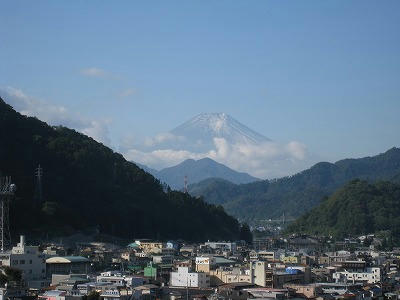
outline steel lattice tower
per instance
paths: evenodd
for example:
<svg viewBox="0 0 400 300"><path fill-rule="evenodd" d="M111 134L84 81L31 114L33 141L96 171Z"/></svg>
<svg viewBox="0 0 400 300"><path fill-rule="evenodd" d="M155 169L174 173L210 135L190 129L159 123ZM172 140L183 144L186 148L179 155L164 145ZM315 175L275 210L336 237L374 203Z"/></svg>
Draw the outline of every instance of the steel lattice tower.
<svg viewBox="0 0 400 300"><path fill-rule="evenodd" d="M36 179L35 188L35 195L37 202L41 205L43 201L42 181L43 173L43 169L39 164L38 168L35 169L35 175Z"/></svg>
<svg viewBox="0 0 400 300"><path fill-rule="evenodd" d="M16 189L15 185L11 183L11 177L1 177L0 180L0 247L1 253L8 249L11 245L11 238L9 222L9 205L10 201L13 197Z"/></svg>
<svg viewBox="0 0 400 300"><path fill-rule="evenodd" d="M184 193L188 193L188 178L186 174L184 177Z"/></svg>

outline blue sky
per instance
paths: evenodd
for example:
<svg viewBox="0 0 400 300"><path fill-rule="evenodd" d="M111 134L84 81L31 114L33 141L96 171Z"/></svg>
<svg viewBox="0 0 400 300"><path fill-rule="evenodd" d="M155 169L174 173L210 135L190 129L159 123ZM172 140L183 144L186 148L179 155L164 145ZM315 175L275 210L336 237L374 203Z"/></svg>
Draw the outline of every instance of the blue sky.
<svg viewBox="0 0 400 300"><path fill-rule="evenodd" d="M59 119L67 125L86 123L75 127L82 130L97 121L101 126L97 133L116 150L125 138L137 139L158 134L171 129L201 112L226 112L251 128L272 139L283 143L297 141L305 145L308 151L322 160L334 161L341 158L374 155L394 146L400 146L400 1L139 1L13 1L0 2L0 89L22 92L25 98L52 107L47 114L61 107L68 113ZM57 116L50 116L37 109L39 116L57 123ZM79 119L72 122L68 118Z"/></svg>

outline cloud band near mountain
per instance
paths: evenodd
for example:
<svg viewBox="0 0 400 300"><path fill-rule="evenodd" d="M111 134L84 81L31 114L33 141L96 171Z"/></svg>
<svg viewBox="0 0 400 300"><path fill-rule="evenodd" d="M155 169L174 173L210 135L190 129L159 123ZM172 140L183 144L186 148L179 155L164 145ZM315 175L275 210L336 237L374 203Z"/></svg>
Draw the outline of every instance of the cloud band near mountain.
<svg viewBox="0 0 400 300"><path fill-rule="evenodd" d="M254 176L261 178L272 178L284 176L297 172L304 168L308 163L308 156L306 146L299 142L293 141L286 144L282 144L275 142L265 142L260 144L240 143L230 144L225 138L213 138L214 147L208 151L200 152L185 150L184 146L180 149L162 148L162 142L158 143L155 141L174 141L176 147L178 143L184 141L184 137L174 136L170 133L153 139L147 139L152 141L152 146L158 146L158 148L151 150L145 150L137 148L131 148L126 150L124 154L127 159L141 163L159 169L175 165L187 159L199 159L207 157L226 165L235 170L246 172ZM159 137L165 136L165 140Z"/></svg>

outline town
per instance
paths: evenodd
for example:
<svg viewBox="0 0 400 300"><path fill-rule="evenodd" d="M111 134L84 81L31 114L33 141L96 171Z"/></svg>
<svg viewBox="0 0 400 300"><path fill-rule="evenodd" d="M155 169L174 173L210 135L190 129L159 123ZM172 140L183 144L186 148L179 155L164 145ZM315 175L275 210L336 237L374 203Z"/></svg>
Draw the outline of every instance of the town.
<svg viewBox="0 0 400 300"><path fill-rule="evenodd" d="M140 1L0 0L0 300L400 300L400 0L299 1L263 0Z"/></svg>
<svg viewBox="0 0 400 300"><path fill-rule="evenodd" d="M228 242L207 241L203 243L189 244L182 241L169 241L165 242L141 239L123 246L105 242L81 242L66 246L61 243L44 243L40 245L30 245L24 236L20 236L19 242L9 251L2 251L0 258L2 267L0 299L40 299L44 300L87 299L121 300L140 299L291 299L305 298L310 299L399 299L400 287L400 248L389 251L380 250L381 242L372 235L330 243L314 237L297 235L286 238L280 237L255 238L251 246L242 241Z"/></svg>

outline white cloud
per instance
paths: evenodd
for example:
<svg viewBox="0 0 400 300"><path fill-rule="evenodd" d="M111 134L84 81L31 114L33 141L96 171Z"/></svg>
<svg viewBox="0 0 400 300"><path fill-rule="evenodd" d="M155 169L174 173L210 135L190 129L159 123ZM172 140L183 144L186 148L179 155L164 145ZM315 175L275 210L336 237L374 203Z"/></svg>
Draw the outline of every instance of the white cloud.
<svg viewBox="0 0 400 300"><path fill-rule="evenodd" d="M22 114L29 116L34 116L52 125L61 125L78 130L83 133L88 135L96 140L110 146L111 142L109 137L108 126L111 120L90 120L70 111L66 108L64 106L52 104L48 102L26 95L22 90L11 87L6 87L4 88L0 87L0 96L16 110Z"/></svg>
<svg viewBox="0 0 400 300"><path fill-rule="evenodd" d="M168 133L163 133L159 134L154 137L146 137L144 141L144 145L147 147L151 147L156 146L163 143L176 142L184 142L185 138L182 136L177 136L171 133L170 133L166 132Z"/></svg>
<svg viewBox="0 0 400 300"><path fill-rule="evenodd" d="M125 157L130 160L144 164L150 166L157 166L159 169L178 164L184 160L191 158L194 159L200 159L206 156L200 153L194 153L184 150L171 150L173 149L156 150L149 152L145 152L135 149L130 149L125 153Z"/></svg>
<svg viewBox="0 0 400 300"><path fill-rule="evenodd" d="M199 159L207 157L224 164L233 169L239 171L247 172L252 175L261 178L274 178L289 175L302 170L310 165L307 155L307 151L305 145L295 141L284 144L273 142L268 142L261 144L230 144L223 138L214 138L214 148L204 152L196 152L185 150L179 150L170 148L158 149L148 151L131 146L124 154L127 159L141 163L156 169L160 169L175 165L187 159ZM171 134L161 136L166 139L171 140L178 139ZM153 143L147 143L157 148L158 144L153 142L157 137L150 139ZM166 141L159 137L157 138L159 142Z"/></svg>
<svg viewBox="0 0 400 300"><path fill-rule="evenodd" d="M297 159L302 160L305 158L306 154L306 147L304 144L294 141L292 141L286 145L286 149L288 153L290 153L293 157Z"/></svg>
<svg viewBox="0 0 400 300"><path fill-rule="evenodd" d="M136 90L132 88L127 88L129 89L126 89L119 93L119 97L121 98L125 98L133 95L136 93Z"/></svg>
<svg viewBox="0 0 400 300"><path fill-rule="evenodd" d="M297 142L291 142L285 145L275 142L267 142L260 144L236 144L230 145L223 139L214 139L216 149L209 152L207 156L236 170L247 172L255 176L263 178L273 178L288 175L301 170L306 162L306 151L305 146Z"/></svg>
<svg viewBox="0 0 400 300"><path fill-rule="evenodd" d="M89 67L91 68L85 68L81 70L81 74L86 76L93 77L105 77L107 74L108 73L104 70L99 68L93 67Z"/></svg>
<svg viewBox="0 0 400 300"><path fill-rule="evenodd" d="M91 137L97 141L101 142L106 145L110 146L111 145L111 141L109 137L109 130L108 126L110 122L109 120L102 120L100 121L92 120L87 122L87 126L84 128L80 129L81 132Z"/></svg>

